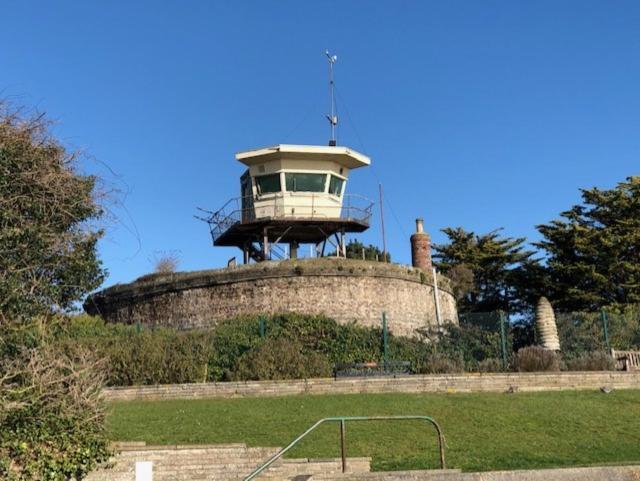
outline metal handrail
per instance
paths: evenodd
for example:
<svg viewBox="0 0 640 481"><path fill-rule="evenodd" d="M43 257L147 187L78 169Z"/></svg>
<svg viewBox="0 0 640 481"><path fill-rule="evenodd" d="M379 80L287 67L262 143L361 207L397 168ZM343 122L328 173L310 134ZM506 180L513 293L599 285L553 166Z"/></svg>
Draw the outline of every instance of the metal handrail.
<svg viewBox="0 0 640 481"><path fill-rule="evenodd" d="M214 241L230 228L239 223L256 221L255 207L242 208L242 197L236 197L226 202L223 207L214 212L210 212L208 218L202 219L209 223L211 234ZM351 219L368 224L372 214L373 202L365 197L355 194L343 194L341 205L335 206L337 214L336 218L345 219ZM280 193L273 196L273 202L261 208L266 209L272 208L272 212L267 216L275 219L292 217L281 212L282 207L286 205L295 209L302 208L303 212L310 207L305 204L284 204L285 197ZM299 218L328 218L324 213L316 213L312 206L309 215L300 215ZM245 197L252 201L259 200L252 197ZM316 197L311 195L312 199Z"/></svg>
<svg viewBox="0 0 640 481"><path fill-rule="evenodd" d="M346 434L345 425L346 421L369 421L392 420L421 420L429 422L435 427L438 436L439 450L441 469L446 469L445 458L445 444L444 435L441 428L433 418L426 416L420 416L411 415L407 416L384 416L362 417L332 417L324 418L318 421L277 453L247 476L243 481L251 481L267 469L304 438L322 424L328 422L340 422L340 441L341 451L342 473L346 472Z"/></svg>

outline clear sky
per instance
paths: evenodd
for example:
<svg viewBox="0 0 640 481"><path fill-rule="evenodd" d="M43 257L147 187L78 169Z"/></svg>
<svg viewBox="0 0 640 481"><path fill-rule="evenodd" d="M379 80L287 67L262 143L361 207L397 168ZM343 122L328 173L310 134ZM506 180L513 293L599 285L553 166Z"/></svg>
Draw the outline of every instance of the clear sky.
<svg viewBox="0 0 640 481"><path fill-rule="evenodd" d="M629 175L640 173L640 1L338 1L334 2L266 1L113 1L105 2L4 0L0 15L0 95L47 113L59 122L54 131L70 147L83 149L94 157L81 166L85 172L99 173L123 191L99 251L110 274L105 285L129 281L152 270L152 257L163 251L179 251L182 271L222 266L240 250L212 247L206 225L194 219L198 205L215 210L239 193L239 179L244 167L233 159L236 151L280 143L327 143L327 68L324 50L337 53L336 76L340 117L339 142L369 155L374 165L353 172L347 189L375 199L379 180L383 183L388 203L385 212L389 247L395 261L410 262L408 238L419 215L436 242L444 240L439 228L457 225L483 233L503 226L507 235L537 239L536 225L550 220L579 200L579 187L611 187ZM381 244L378 217L360 240Z"/></svg>

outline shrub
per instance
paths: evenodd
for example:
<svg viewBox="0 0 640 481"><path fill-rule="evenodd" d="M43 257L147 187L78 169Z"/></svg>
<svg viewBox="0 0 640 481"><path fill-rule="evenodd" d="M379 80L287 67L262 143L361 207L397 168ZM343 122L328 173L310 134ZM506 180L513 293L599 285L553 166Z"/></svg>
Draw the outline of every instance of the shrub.
<svg viewBox="0 0 640 481"><path fill-rule="evenodd" d="M514 358L514 366L517 371L522 372L560 371L561 365L561 361L559 356L556 352L548 350L538 346L530 346L521 349L517 352Z"/></svg>
<svg viewBox="0 0 640 481"><path fill-rule="evenodd" d="M479 363L487 359L500 358L502 354L500 333L495 327L499 319L496 315L494 319L487 319L490 327L477 323L463 322L459 325L448 324L444 332L437 330L433 331L425 330L421 332L428 342L437 344L438 350L452 359L461 359L464 370L469 371L479 371Z"/></svg>
<svg viewBox="0 0 640 481"><path fill-rule="evenodd" d="M573 371L606 371L615 369L615 363L613 359L609 354L599 351L581 354L580 356L566 361L567 369Z"/></svg>
<svg viewBox="0 0 640 481"><path fill-rule="evenodd" d="M332 369L327 356L313 351L304 352L302 344L282 338L273 338L265 341L256 349L246 354L239 360L238 365L232 376L233 380L268 380L303 379L317 377L327 377L331 375Z"/></svg>
<svg viewBox="0 0 640 481"><path fill-rule="evenodd" d="M434 349L434 350L425 351L417 366L417 372L421 374L433 374L456 373L464 372L464 364L462 356L452 356L446 353L440 352Z"/></svg>
<svg viewBox="0 0 640 481"><path fill-rule="evenodd" d="M504 370L503 367L502 360L497 358L486 358L478 363L478 372L486 372L488 373L493 372L499 372Z"/></svg>
<svg viewBox="0 0 640 481"><path fill-rule="evenodd" d="M28 348L16 346L17 355L3 357L0 361L0 478L11 481L39 479L55 480L80 479L109 455L107 438L104 426L105 407L101 394L104 377L104 362L98 360L86 349L62 350L41 338L38 346ZM1 336L5 344L13 335ZM2 334L8 329L4 325Z"/></svg>
<svg viewBox="0 0 640 481"><path fill-rule="evenodd" d="M160 274L168 274L176 272L180 262L180 257L177 251L171 251L169 252L159 252L154 254L153 263L153 272Z"/></svg>

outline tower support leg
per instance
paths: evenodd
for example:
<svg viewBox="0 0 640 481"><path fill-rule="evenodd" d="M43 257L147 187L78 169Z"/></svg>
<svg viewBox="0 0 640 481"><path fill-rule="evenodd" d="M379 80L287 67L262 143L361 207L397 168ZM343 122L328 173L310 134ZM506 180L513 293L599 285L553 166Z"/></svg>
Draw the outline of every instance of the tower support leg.
<svg viewBox="0 0 640 481"><path fill-rule="evenodd" d="M262 245L264 261L269 259L269 246L268 231L266 227L263 230L263 241Z"/></svg>
<svg viewBox="0 0 640 481"><path fill-rule="evenodd" d="M245 242L243 248L243 263L245 264L249 264L250 260L249 243L247 242Z"/></svg>

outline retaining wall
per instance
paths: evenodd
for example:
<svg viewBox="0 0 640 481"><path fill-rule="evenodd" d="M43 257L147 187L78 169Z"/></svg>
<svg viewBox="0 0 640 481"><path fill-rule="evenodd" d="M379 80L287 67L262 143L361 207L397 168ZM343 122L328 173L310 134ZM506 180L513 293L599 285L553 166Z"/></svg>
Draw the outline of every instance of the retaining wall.
<svg viewBox="0 0 640 481"><path fill-rule="evenodd" d="M91 295L83 305L88 313L100 315L108 321L187 329L213 327L218 321L244 315L269 314L288 312L315 315L323 314L341 323L355 322L367 326L379 326L382 311L387 312L389 329L397 335L413 335L416 329L436 325L436 311L433 274L408 266L347 259L323 258L260 263L215 270L145 276L129 284L119 284ZM439 303L442 321L458 323L456 305L448 280L438 275Z"/></svg>
<svg viewBox="0 0 640 481"><path fill-rule="evenodd" d="M392 378L388 377L336 379L317 379L282 381L266 381L165 385L109 388L105 390L106 399L113 401L191 399L300 395L305 394L331 394L386 393L394 392L411 393L501 392L512 391L530 392L535 391L568 390L595 390L605 386L614 389L640 389L640 372L562 372L560 373L522 373L435 375L417 375Z"/></svg>

